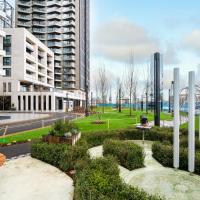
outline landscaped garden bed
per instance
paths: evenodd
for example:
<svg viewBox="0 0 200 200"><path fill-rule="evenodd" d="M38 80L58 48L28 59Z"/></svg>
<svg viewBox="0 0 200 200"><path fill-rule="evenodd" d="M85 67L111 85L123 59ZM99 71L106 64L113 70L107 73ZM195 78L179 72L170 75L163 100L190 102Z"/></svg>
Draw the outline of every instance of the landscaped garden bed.
<svg viewBox="0 0 200 200"><path fill-rule="evenodd" d="M110 139L103 142L103 154L104 156L108 156L110 155L116 157L120 165L130 170L133 170L139 168L144 167L144 155L143 148L132 142L127 141L111 140Z"/></svg>

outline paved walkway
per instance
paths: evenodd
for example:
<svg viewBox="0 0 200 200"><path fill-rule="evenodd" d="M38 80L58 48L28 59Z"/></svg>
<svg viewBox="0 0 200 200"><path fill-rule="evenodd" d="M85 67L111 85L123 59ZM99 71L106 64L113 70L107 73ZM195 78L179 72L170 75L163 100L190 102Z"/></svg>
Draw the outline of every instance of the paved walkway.
<svg viewBox="0 0 200 200"><path fill-rule="evenodd" d="M121 178L129 185L136 186L143 189L149 193L153 194L157 194L166 198L170 200L200 200L200 176L196 175L191 175L187 172L164 167L160 164L152 157L152 153L151 148L152 142L145 141L144 149L145 153L145 167L136 170L130 171L120 166L119 166ZM92 158L98 157L102 157L103 150L102 146L98 146L100 147L95 147L89 150L89 152ZM142 141L132 141L142 146Z"/></svg>
<svg viewBox="0 0 200 200"><path fill-rule="evenodd" d="M3 200L73 200L73 195L74 191L73 180L64 173L52 166L30 157L26 157L24 158L20 158L7 162L4 166L0 168L0 199Z"/></svg>

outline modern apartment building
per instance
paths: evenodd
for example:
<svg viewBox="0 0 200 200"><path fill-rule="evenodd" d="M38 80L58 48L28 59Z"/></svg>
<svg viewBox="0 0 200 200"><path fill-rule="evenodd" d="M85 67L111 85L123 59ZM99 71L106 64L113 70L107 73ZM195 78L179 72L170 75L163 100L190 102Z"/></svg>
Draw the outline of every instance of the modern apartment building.
<svg viewBox="0 0 200 200"><path fill-rule="evenodd" d="M20 0L16 0L16 26L26 28L51 49L54 53L55 67L54 72L55 84L55 88L64 90L73 91L78 90L83 95L89 86L89 36L89 0Z"/></svg>
<svg viewBox="0 0 200 200"><path fill-rule="evenodd" d="M6 72L4 76L0 80L0 96L2 100L0 103L0 110L9 110L10 108L14 108L18 111L40 111L45 112L64 111L66 108L66 104L63 99L66 99L66 93L54 90L54 53L48 48L44 44L28 31L23 28L7 28L2 30L7 34L3 39L3 48L6 54L3 58L3 68Z"/></svg>
<svg viewBox="0 0 200 200"><path fill-rule="evenodd" d="M10 4L5 0L0 0L0 28L11 27L13 26L13 16L14 10ZM5 32L1 30L0 33L0 76L4 75L5 73L5 71L3 71L2 64L1 64L3 61L3 56L5 56L5 51L3 49L3 37L5 37Z"/></svg>

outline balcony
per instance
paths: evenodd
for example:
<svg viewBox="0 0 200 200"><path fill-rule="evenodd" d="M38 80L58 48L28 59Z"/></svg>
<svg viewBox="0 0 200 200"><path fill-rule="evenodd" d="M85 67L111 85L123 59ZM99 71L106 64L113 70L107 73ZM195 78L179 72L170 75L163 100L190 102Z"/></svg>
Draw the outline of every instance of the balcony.
<svg viewBox="0 0 200 200"><path fill-rule="evenodd" d="M31 20L31 16L29 15L23 15L19 14L18 16L18 20L19 19L30 21Z"/></svg>
<svg viewBox="0 0 200 200"><path fill-rule="evenodd" d="M31 2L23 1L24 0L19 0L18 3L19 6L30 7L31 6Z"/></svg>
<svg viewBox="0 0 200 200"><path fill-rule="evenodd" d="M48 35L48 40L62 40L62 39L61 35L51 34Z"/></svg>
<svg viewBox="0 0 200 200"><path fill-rule="evenodd" d="M60 42L48 42L48 47L62 47L62 43Z"/></svg>
<svg viewBox="0 0 200 200"><path fill-rule="evenodd" d="M34 72L35 72L36 68L35 66L28 63L26 63L26 68L31 71Z"/></svg>
<svg viewBox="0 0 200 200"><path fill-rule="evenodd" d="M62 54L62 50L60 49L52 49L52 51L56 54Z"/></svg>
<svg viewBox="0 0 200 200"><path fill-rule="evenodd" d="M63 40L71 40L75 41L75 35L69 35L63 34Z"/></svg>
<svg viewBox="0 0 200 200"><path fill-rule="evenodd" d="M55 55L54 58L55 60L60 61L62 60L62 57L60 56Z"/></svg>
<svg viewBox="0 0 200 200"><path fill-rule="evenodd" d="M47 1L47 6L49 7L55 5L61 7L61 2L57 0L52 0L54 1Z"/></svg>
<svg viewBox="0 0 200 200"><path fill-rule="evenodd" d="M33 26L40 26L44 27L45 26L45 22L43 21L33 21L32 24L33 22Z"/></svg>
<svg viewBox="0 0 200 200"><path fill-rule="evenodd" d="M42 13L46 12L45 11L45 8L34 7L33 10L33 12Z"/></svg>
<svg viewBox="0 0 200 200"><path fill-rule="evenodd" d="M61 20L61 15L59 14L48 14L47 17L48 20L53 19L57 19Z"/></svg>
<svg viewBox="0 0 200 200"><path fill-rule="evenodd" d="M34 80L35 82L36 78L35 75L31 75L26 73L25 77L27 78L25 79L28 79L32 81Z"/></svg>
<svg viewBox="0 0 200 200"><path fill-rule="evenodd" d="M34 51L34 49L33 45L27 42L26 43L26 48L27 48L32 51Z"/></svg>
<svg viewBox="0 0 200 200"><path fill-rule="evenodd" d="M64 47L75 47L75 42L71 41L70 42L68 41L64 41L63 44Z"/></svg>
<svg viewBox="0 0 200 200"><path fill-rule="evenodd" d="M75 54L75 49L64 49L63 52L65 54Z"/></svg>
<svg viewBox="0 0 200 200"><path fill-rule="evenodd" d="M48 33L61 33L61 28L48 28Z"/></svg>
<svg viewBox="0 0 200 200"><path fill-rule="evenodd" d="M34 33L46 33L46 32L45 28L34 28L32 29Z"/></svg>
<svg viewBox="0 0 200 200"><path fill-rule="evenodd" d="M75 70L73 69L64 69L64 74L71 75L75 75Z"/></svg>
<svg viewBox="0 0 200 200"><path fill-rule="evenodd" d="M46 4L45 3L45 1L39 1L35 0L31 2L34 4L32 5L42 6L43 8Z"/></svg>
<svg viewBox="0 0 200 200"><path fill-rule="evenodd" d="M35 62L36 59L35 56L30 54L26 52L26 55L27 59L33 62Z"/></svg>
<svg viewBox="0 0 200 200"><path fill-rule="evenodd" d="M75 56L73 56L69 55L71 56L65 55L64 54L63 59L66 61L75 61Z"/></svg>
<svg viewBox="0 0 200 200"><path fill-rule="evenodd" d="M75 89L75 84L73 83L66 83L68 84L64 85L64 88L71 89Z"/></svg>
<svg viewBox="0 0 200 200"><path fill-rule="evenodd" d="M71 6L72 7L64 7L63 9L63 13L71 13L71 12L75 13L75 7Z"/></svg>
<svg viewBox="0 0 200 200"><path fill-rule="evenodd" d="M18 12L20 12L30 14L31 10L30 8L26 8L18 7Z"/></svg>
<svg viewBox="0 0 200 200"><path fill-rule="evenodd" d="M60 28L61 24L60 22L50 21L49 23L48 21L48 26L59 26Z"/></svg>
<svg viewBox="0 0 200 200"><path fill-rule="evenodd" d="M33 14L33 18L32 16L33 19L45 20L45 15Z"/></svg>
<svg viewBox="0 0 200 200"><path fill-rule="evenodd" d="M65 64L64 62L64 67L67 68L71 69L72 67L74 70L75 66L75 63L73 62L69 63Z"/></svg>
<svg viewBox="0 0 200 200"><path fill-rule="evenodd" d="M18 26L18 27L22 27L29 28L31 27L31 23L29 22L25 22L19 21L17 22Z"/></svg>
<svg viewBox="0 0 200 200"><path fill-rule="evenodd" d="M75 28L75 21L63 21L63 26L74 26Z"/></svg>
<svg viewBox="0 0 200 200"><path fill-rule="evenodd" d="M55 74L61 75L62 74L62 70L60 70L56 69L55 72Z"/></svg>

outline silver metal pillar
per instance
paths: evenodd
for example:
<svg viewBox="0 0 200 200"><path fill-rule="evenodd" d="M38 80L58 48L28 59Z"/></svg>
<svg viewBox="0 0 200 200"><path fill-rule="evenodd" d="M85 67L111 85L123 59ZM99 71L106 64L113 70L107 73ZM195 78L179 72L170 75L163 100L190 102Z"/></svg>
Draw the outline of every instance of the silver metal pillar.
<svg viewBox="0 0 200 200"><path fill-rule="evenodd" d="M193 71L189 72L189 94L188 101L189 111L188 115L189 117L188 134L188 170L189 172L193 173L195 169L195 73L196 72Z"/></svg>
<svg viewBox="0 0 200 200"><path fill-rule="evenodd" d="M173 86L174 94L174 118L173 123L174 121L173 136L173 164L174 168L178 169L179 167L179 147L180 143L179 138L180 133L179 129L180 125L180 119L179 106L180 108L179 102L180 84L179 74L179 70L180 69L176 68L174 70L174 88Z"/></svg>

